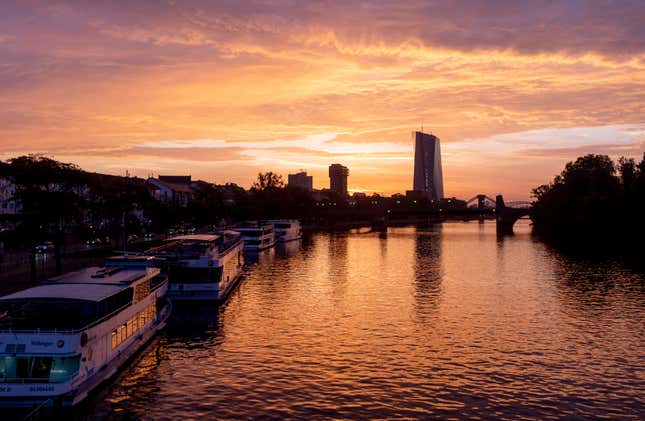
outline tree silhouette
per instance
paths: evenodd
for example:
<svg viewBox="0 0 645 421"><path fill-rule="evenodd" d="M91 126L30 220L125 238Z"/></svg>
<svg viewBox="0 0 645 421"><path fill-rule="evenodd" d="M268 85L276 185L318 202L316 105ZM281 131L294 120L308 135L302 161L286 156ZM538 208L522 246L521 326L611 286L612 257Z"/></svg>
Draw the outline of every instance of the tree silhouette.
<svg viewBox="0 0 645 421"><path fill-rule="evenodd" d="M533 189L533 195L536 199L531 210L534 231L543 238L561 243L599 246L604 243L612 242L617 245L626 245L636 233L643 234L644 225L641 215L645 190L640 186L645 185L645 159L637 166L633 159L621 158L618 162L618 177L616 167L608 156L590 154L568 163L560 175L556 176L550 184L540 186Z"/></svg>
<svg viewBox="0 0 645 421"><path fill-rule="evenodd" d="M258 173L258 177L251 187L255 190L262 191L269 189L281 188L285 186L281 175L269 171L264 173Z"/></svg>

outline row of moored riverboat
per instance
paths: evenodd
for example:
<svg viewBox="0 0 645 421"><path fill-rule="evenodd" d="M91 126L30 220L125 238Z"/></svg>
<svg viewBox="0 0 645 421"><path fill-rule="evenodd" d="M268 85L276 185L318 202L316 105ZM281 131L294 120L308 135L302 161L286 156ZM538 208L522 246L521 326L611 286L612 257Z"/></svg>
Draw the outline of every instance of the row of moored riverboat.
<svg viewBox="0 0 645 421"><path fill-rule="evenodd" d="M45 403L54 405L71 406L83 400L89 392L111 377L163 327L171 313L172 301L197 300L219 303L224 301L241 277L245 251L258 251L274 246L276 242L285 242L299 239L302 235L299 223L296 219L248 223L213 233L177 236L166 240L162 245L140 254L107 258L104 267L91 267L54 278L40 285L0 298L0 407L29 406Z"/></svg>

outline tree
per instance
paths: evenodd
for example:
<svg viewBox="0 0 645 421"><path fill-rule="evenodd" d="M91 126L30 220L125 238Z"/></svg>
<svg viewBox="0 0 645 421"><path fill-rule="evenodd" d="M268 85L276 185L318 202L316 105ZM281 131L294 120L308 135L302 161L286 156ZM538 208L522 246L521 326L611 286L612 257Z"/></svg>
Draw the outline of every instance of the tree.
<svg viewBox="0 0 645 421"><path fill-rule="evenodd" d="M616 175L616 167L608 156L590 154L568 163L560 175L556 176L551 183L537 187L533 191L533 195L536 199L531 210L534 231L544 238L558 242L581 245L621 244L637 231L642 230L643 223L638 215L642 210L642 192L638 194L632 186L637 185L641 175L633 159L621 158L618 162L618 170L620 178Z"/></svg>
<svg viewBox="0 0 645 421"><path fill-rule="evenodd" d="M254 190L263 191L269 189L281 188L285 186L281 175L269 171L264 173L258 173L258 176L252 187Z"/></svg>
<svg viewBox="0 0 645 421"><path fill-rule="evenodd" d="M636 164L634 158L630 158L620 157L618 163L619 161L619 172L621 176L621 180L624 188L628 192L632 187L633 183L636 177Z"/></svg>
<svg viewBox="0 0 645 421"><path fill-rule="evenodd" d="M40 155L28 155L14 158L8 161L9 165L3 168L5 175L11 176L17 186L16 195L21 204L24 223L21 228L27 241L33 247L36 241L43 240L47 237L52 237L55 249L55 257L57 273L61 271L61 246L63 233L70 232L72 227L82 221L85 198L80 194L87 182L86 174L73 164L62 163ZM32 278L36 276L33 272Z"/></svg>

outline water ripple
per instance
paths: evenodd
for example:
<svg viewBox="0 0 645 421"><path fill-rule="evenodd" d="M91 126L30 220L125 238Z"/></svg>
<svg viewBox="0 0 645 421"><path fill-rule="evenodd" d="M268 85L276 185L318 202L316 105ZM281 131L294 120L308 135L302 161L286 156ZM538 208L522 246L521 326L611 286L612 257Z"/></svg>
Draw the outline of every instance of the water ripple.
<svg viewBox="0 0 645 421"><path fill-rule="evenodd" d="M218 310L190 307L175 314L173 323L110 388L89 402L80 418L196 419L200 418L327 419L349 418L524 419L644 419L645 384L645 278L614 262L577 261L567 258L531 238L521 221L513 238L497 240L494 224L460 223L391 229L386 239L370 234L321 234L260 256L248 266L245 278L226 306Z"/></svg>

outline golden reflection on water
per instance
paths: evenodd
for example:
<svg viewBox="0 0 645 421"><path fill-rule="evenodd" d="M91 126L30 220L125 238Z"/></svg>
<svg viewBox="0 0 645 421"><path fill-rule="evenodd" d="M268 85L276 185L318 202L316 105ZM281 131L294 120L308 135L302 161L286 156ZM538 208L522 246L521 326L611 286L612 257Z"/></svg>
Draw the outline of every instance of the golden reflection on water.
<svg viewBox="0 0 645 421"><path fill-rule="evenodd" d="M110 388L88 405L87 414L98 418L119 415L147 418L194 417L247 418L251 417L350 418L413 417L466 418L552 418L641 417L645 384L643 347L645 296L642 277L617 263L570 260L531 238L527 222L519 221L514 237L496 238L494 223L448 223L390 229L384 239L376 233L316 234L305 240L248 258L245 277L224 308L188 306L175 314L173 323Z"/></svg>

